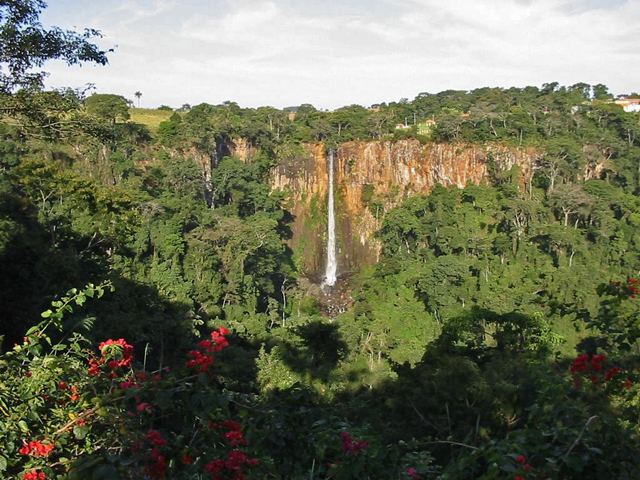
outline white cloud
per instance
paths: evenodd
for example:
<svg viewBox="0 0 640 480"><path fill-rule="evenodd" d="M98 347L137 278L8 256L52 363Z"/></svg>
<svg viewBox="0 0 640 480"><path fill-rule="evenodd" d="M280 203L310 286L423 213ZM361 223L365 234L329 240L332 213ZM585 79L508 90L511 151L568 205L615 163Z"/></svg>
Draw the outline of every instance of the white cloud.
<svg viewBox="0 0 640 480"><path fill-rule="evenodd" d="M353 103L367 104L413 96L422 91L436 91L452 88L470 89L487 85L520 86L555 81L570 84L580 81L608 84L615 91L639 90L640 60L636 47L640 42L640 0L460 0L456 1L422 0L278 1L247 0L223 1L122 0L115 9L99 5L73 23L101 28L108 36L107 41L119 44L109 67L74 69L53 65L51 85L77 85L92 81L99 89L131 96L137 89L143 92L142 103L148 105L234 101L251 106L269 104L281 106L310 102L326 109ZM63 12L53 17L60 24L69 24Z"/></svg>

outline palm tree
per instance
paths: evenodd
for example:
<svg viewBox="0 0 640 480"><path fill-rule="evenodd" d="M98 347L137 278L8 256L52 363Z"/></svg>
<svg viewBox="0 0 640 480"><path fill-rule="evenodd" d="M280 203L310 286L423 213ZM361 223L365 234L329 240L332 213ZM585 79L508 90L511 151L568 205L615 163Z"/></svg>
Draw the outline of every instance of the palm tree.
<svg viewBox="0 0 640 480"><path fill-rule="evenodd" d="M139 91L136 91L134 94L138 101L138 108L140 108L140 99L142 95L143 94Z"/></svg>

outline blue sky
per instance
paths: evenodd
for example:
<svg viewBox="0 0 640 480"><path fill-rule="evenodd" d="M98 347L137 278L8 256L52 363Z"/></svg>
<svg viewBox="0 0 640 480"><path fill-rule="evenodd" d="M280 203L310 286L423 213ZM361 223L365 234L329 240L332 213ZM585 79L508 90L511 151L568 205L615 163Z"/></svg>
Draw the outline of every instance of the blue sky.
<svg viewBox="0 0 640 480"><path fill-rule="evenodd" d="M117 0L86 2L75 0L51 0L41 19L44 24L78 28L91 27L103 31L102 47L115 47L107 67L88 66L70 68L54 61L46 66L49 86L80 86L91 82L99 93L118 93L132 99L134 91L142 91L142 106L218 103L231 99L243 106L272 105L278 107L308 103L328 109L354 103L365 105L414 97L421 92L435 92L451 88L470 89L485 86L523 86L555 81L569 85L577 82L606 83L615 94L640 90L640 0L279 0Z"/></svg>

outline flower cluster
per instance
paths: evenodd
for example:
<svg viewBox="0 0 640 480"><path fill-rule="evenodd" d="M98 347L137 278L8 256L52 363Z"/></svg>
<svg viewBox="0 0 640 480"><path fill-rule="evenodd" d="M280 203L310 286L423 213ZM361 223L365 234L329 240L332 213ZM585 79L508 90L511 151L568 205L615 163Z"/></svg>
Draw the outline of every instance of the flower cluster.
<svg viewBox="0 0 640 480"><path fill-rule="evenodd" d="M132 367L134 347L121 338L116 340L109 339L99 345L99 349L101 353L100 359L93 358L89 359L89 365L88 374L91 376L96 376L100 373L102 365L106 365L110 371L110 376L114 378L118 369Z"/></svg>
<svg viewBox="0 0 640 480"><path fill-rule="evenodd" d="M340 433L342 441L342 451L348 455L355 456L359 454L369 446L368 441L364 440L359 441L355 441L348 432L344 431Z"/></svg>
<svg viewBox="0 0 640 480"><path fill-rule="evenodd" d="M520 453L515 459L515 460L518 465L519 470L522 475L519 474L514 476L514 480L525 480L524 474L525 475L530 472L533 468L527 461L526 457Z"/></svg>
<svg viewBox="0 0 640 480"><path fill-rule="evenodd" d="M19 454L39 457L48 457L54 448L54 444L47 444L37 441L31 441L24 444L19 450Z"/></svg>
<svg viewBox="0 0 640 480"><path fill-rule="evenodd" d="M206 339L199 342L198 345L199 350L192 350L187 353L189 359L186 363L187 367L195 370L201 373L206 373L213 364L214 362L213 353L221 351L229 345L229 343L226 337L230 332L224 327L220 327L219 329L211 333L210 339Z"/></svg>
<svg viewBox="0 0 640 480"><path fill-rule="evenodd" d="M407 476L413 480L422 480L423 477L420 475L415 467L408 467L406 471Z"/></svg>
<svg viewBox="0 0 640 480"><path fill-rule="evenodd" d="M68 386L66 382L62 381L61 380L58 384L58 389L65 392L68 391L69 393L69 400L72 402L76 402L80 398L79 394L78 389L75 385Z"/></svg>
<svg viewBox="0 0 640 480"><path fill-rule="evenodd" d="M243 451L235 449L229 452L226 459L218 459L208 462L204 467L205 471L211 474L213 480L220 480L225 472L235 480L244 480L245 476L243 470L244 466L254 467L259 463L257 459L248 457Z"/></svg>
<svg viewBox="0 0 640 480"><path fill-rule="evenodd" d="M23 474L22 480L46 480L46 476L44 472L40 471L34 471L36 470L25 473Z"/></svg>
<svg viewBox="0 0 640 480"><path fill-rule="evenodd" d="M148 431L145 436L145 440L151 447L150 456L145 467L145 472L152 478L164 478L167 470L167 464L166 457L160 452L159 448L167 445L167 441L159 431L153 429Z"/></svg>
<svg viewBox="0 0 640 480"><path fill-rule="evenodd" d="M160 453L158 449L153 447L150 454L151 460L146 466L145 470L151 478L164 478L167 470L167 465L165 456Z"/></svg>
<svg viewBox="0 0 640 480"><path fill-rule="evenodd" d="M246 446L247 442L244 437L241 430L241 426L238 422L231 420L228 420L218 423L213 422L209 424L209 428L214 429L222 429L226 430L223 436L227 442L230 446L235 447L243 445Z"/></svg>
<svg viewBox="0 0 640 480"><path fill-rule="evenodd" d="M149 430L145 437L145 441L146 440L154 446L158 447L159 446L163 446L167 445L167 441L161 434L161 433L156 430Z"/></svg>
<svg viewBox="0 0 640 480"><path fill-rule="evenodd" d="M226 420L221 422L210 422L208 426L211 429L224 431L223 436L227 444L235 449L230 451L225 459L215 459L205 464L204 469L207 473L211 474L213 480L219 479L226 475L224 478L230 477L236 480L240 480L244 479L243 467L246 466L252 467L258 465L258 460L247 456L245 452L236 448L242 446L246 446L247 442L243 435L241 424L233 420Z"/></svg>
<svg viewBox="0 0 640 480"><path fill-rule="evenodd" d="M605 354L600 354L590 355L586 353L582 353L575 358L570 367L570 372L574 378L574 386L578 389L581 385L581 380L578 375L586 375L594 385L604 382L610 382L620 375L624 371L619 367L613 367L605 368L603 364L607 363L607 358ZM632 385L631 380L627 378L622 386L629 389Z"/></svg>

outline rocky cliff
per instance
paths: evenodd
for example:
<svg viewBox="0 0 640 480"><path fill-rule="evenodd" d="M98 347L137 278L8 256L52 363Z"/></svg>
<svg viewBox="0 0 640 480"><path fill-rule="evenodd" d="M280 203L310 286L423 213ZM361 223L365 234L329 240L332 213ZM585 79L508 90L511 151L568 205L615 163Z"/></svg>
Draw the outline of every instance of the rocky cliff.
<svg viewBox="0 0 640 480"><path fill-rule="evenodd" d="M495 145L443 144L432 143L422 144L416 140L403 140L395 142L348 142L340 145L335 155L335 191L338 256L338 274L343 275L377 261L381 247L373 234L378 230L383 213L409 196L427 193L435 184L454 185L461 188L470 183L478 184L487 181L489 162L501 170L508 170L516 165L520 167L523 186L530 177L537 155L535 151ZM272 172L272 187L289 192L289 207L294 216L292 247L296 253L300 268L312 279L319 280L324 269L326 250L326 211L328 183L328 167L326 149L322 143L307 145L305 154L283 160Z"/></svg>

